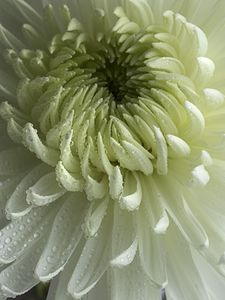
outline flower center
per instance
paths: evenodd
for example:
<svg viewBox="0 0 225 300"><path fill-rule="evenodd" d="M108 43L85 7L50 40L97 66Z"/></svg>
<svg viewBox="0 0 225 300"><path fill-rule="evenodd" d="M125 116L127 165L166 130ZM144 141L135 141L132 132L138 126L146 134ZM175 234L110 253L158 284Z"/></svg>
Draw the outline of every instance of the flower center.
<svg viewBox="0 0 225 300"><path fill-rule="evenodd" d="M121 103L125 97L129 89L129 93L131 93L131 87L130 90L127 86L129 83L129 77L127 74L127 69L121 65L115 60L114 62L107 61L98 69L96 69L95 75L93 76L98 78L98 85L101 86L106 87L106 88L113 97L114 101L117 103ZM132 90L133 94L136 90Z"/></svg>

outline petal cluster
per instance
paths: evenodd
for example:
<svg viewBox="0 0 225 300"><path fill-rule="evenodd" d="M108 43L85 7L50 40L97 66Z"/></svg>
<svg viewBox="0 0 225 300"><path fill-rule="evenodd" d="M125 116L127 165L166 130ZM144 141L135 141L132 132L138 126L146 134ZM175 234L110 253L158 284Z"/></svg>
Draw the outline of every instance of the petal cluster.
<svg viewBox="0 0 225 300"><path fill-rule="evenodd" d="M63 1L36 4L23 0L5 0L0 5L10 21L10 15L14 16L18 30L0 14L1 25L0 30L0 85L1 105L0 187L1 203L0 260L3 266L0 275L0 282L2 299L22 294L40 281L47 281L57 276L50 291L50 300L93 299L161 299L161 289L165 289L168 299L194 299L221 300L224 289L224 209L223 198L225 166L224 143L224 100L223 73L224 55L220 54L225 46L221 40L217 51L215 43L224 31L219 30L220 19L210 27L201 10L205 8L205 15L209 14L211 8L209 0L195 8L195 2L139 0L115 1ZM215 8L218 13L225 6L218 0ZM219 285L208 284L212 277Z"/></svg>

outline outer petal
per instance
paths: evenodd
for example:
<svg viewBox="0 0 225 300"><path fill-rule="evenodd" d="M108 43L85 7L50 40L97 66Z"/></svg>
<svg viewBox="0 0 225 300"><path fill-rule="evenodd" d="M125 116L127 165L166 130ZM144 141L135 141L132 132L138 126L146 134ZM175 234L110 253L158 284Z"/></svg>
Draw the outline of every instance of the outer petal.
<svg viewBox="0 0 225 300"><path fill-rule="evenodd" d="M78 246L71 257L66 265L64 270L58 277L53 280L50 286L50 288L47 300L73 300L74 298L69 294L68 289L68 284L71 277L74 271L75 266L76 266L82 252L84 244L84 239L82 239Z"/></svg>
<svg viewBox="0 0 225 300"><path fill-rule="evenodd" d="M108 296L109 283L107 281L107 274L105 273L94 288L85 296L84 295L83 300L97 300L102 299L107 300L109 295Z"/></svg>
<svg viewBox="0 0 225 300"><path fill-rule="evenodd" d="M166 268L165 253L165 236L160 234L155 233L150 226L146 216L146 212L144 211L144 207L141 207L137 214L138 237L139 243L139 247L140 263L143 269L152 281L155 284L159 286L165 286L167 282Z"/></svg>
<svg viewBox="0 0 225 300"><path fill-rule="evenodd" d="M204 285L192 259L191 252L189 247L185 240L183 239L181 234L173 224L170 225L168 233L166 237L167 243L167 248L168 260L167 264L168 284L166 291L172 299L177 300L193 300L210 299L206 286Z"/></svg>
<svg viewBox="0 0 225 300"><path fill-rule="evenodd" d="M40 238L49 227L54 217L59 205L54 205L47 208L32 209L32 211L26 215L12 222L0 231L0 261L3 263L9 263L13 261L22 255L26 249L34 244L36 240Z"/></svg>
<svg viewBox="0 0 225 300"><path fill-rule="evenodd" d="M24 148L20 147L13 147L15 148L8 149L1 152L0 153L0 176L13 176L17 174L25 171L32 162L33 161L35 161L32 155L24 150Z"/></svg>
<svg viewBox="0 0 225 300"><path fill-rule="evenodd" d="M89 292L97 283L107 269L110 255L111 237L110 233L112 224L112 217L109 209L109 211L103 221L101 226L96 237L90 238L87 241L85 245L79 260L76 266L73 274L69 283L68 288L69 293L76 299L80 298Z"/></svg>
<svg viewBox="0 0 225 300"><path fill-rule="evenodd" d="M130 264L134 258L137 250L137 243L135 242L136 238L136 233L135 226L132 214L126 210L121 210L117 202L114 205L114 220L112 236L112 256L111 265L115 267L123 267Z"/></svg>
<svg viewBox="0 0 225 300"><path fill-rule="evenodd" d="M35 184L38 179L49 171L49 169L46 165L42 164L40 164L27 174L17 186L15 190L7 202L6 207L6 211L8 216L14 218L21 216L29 212L32 207L27 204L26 199L26 192L28 188L34 184Z"/></svg>
<svg viewBox="0 0 225 300"><path fill-rule="evenodd" d="M39 240L27 251L25 253L22 257L1 272L0 277L0 283L2 291L9 297L15 297L16 295L20 295L31 289L35 285L40 281L33 276L34 269L45 244L46 240L46 237Z"/></svg>
<svg viewBox="0 0 225 300"><path fill-rule="evenodd" d="M211 296L211 299L215 300L218 299L223 299L224 295L225 288L225 284L224 277L223 277L214 270L203 257L198 254L195 250L191 249L192 250L192 254L193 260L194 261L203 281L204 281L207 289Z"/></svg>
<svg viewBox="0 0 225 300"><path fill-rule="evenodd" d="M27 190L27 202L33 204L37 206L42 206L50 203L56 200L62 196L67 191L62 188L61 188L56 180L56 177L55 172L50 172L52 173L47 174L42 177L31 187Z"/></svg>
<svg viewBox="0 0 225 300"><path fill-rule="evenodd" d="M83 220L84 216L84 211L86 204L86 199L84 194L78 193L74 193L68 197L58 213L54 221L51 233L46 246L43 252L36 268L35 272L38 278L42 281L47 281L55 276L62 270L72 254L76 248L82 236L81 224Z"/></svg>
<svg viewBox="0 0 225 300"><path fill-rule="evenodd" d="M143 300L161 300L160 288L153 287L151 282L149 278L145 274L140 266L139 260L137 256L132 264L125 268L121 269L112 269L111 274L111 300L127 300L125 299L134 300L138 299Z"/></svg>

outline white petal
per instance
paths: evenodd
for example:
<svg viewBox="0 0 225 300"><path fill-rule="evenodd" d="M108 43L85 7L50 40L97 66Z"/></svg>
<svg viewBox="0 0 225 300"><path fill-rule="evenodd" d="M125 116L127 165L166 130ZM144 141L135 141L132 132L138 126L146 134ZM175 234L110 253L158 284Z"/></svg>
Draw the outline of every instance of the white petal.
<svg viewBox="0 0 225 300"><path fill-rule="evenodd" d="M168 153L167 146L165 139L159 127L154 127L155 136L156 140L157 150L157 171L159 175L166 175L168 171L167 160Z"/></svg>
<svg viewBox="0 0 225 300"><path fill-rule="evenodd" d="M177 181L175 181L171 178L167 178L165 181L160 178L157 183L159 190L160 190L162 199L167 210L169 214L176 224L186 239L195 247L200 249L203 248L207 248L209 244L208 236L204 228L198 220L193 213L186 200L183 196L183 192L181 190L180 186ZM172 188L176 185L176 189Z"/></svg>
<svg viewBox="0 0 225 300"><path fill-rule="evenodd" d="M84 195L80 193L73 193L65 202L57 214L52 226L52 230L49 237L47 244L43 252L35 270L36 276L42 281L47 281L54 277L62 270L80 241L82 235L81 224L83 220L84 214L84 210L86 202L86 199Z"/></svg>
<svg viewBox="0 0 225 300"><path fill-rule="evenodd" d="M33 0L29 1L29 3L23 0L6 0L4 4L6 12L10 12L13 16L13 20L17 19L23 24L27 22L28 23L38 27L41 27L42 21L41 17L36 9L38 6L39 10L41 7L40 3L35 3Z"/></svg>
<svg viewBox="0 0 225 300"><path fill-rule="evenodd" d="M110 262L111 266L113 267L117 267L121 268L130 264L131 264L134 259L136 255L138 245L138 241L137 238L135 238L132 244L124 251Z"/></svg>
<svg viewBox="0 0 225 300"><path fill-rule="evenodd" d="M212 296L212 300L223 299L225 292L225 284L224 277L217 273L207 261L201 256L200 256L198 252L192 249L192 257L195 263L200 275L206 286L208 291L209 291Z"/></svg>
<svg viewBox="0 0 225 300"><path fill-rule="evenodd" d="M166 290L172 299L181 300L200 300L204 299L209 300L211 299L207 293L207 287L203 283L196 268L191 256L191 252L186 241L184 240L174 224L171 224L167 237L167 247L168 262L167 267L168 281L168 285L166 288Z"/></svg>
<svg viewBox="0 0 225 300"><path fill-rule="evenodd" d="M103 168L108 175L109 175L113 172L112 171L113 166L112 166L106 153L106 152L102 137L100 131L98 134L98 141L97 139L98 145L97 143L99 155L101 157L99 157L101 161Z"/></svg>
<svg viewBox="0 0 225 300"><path fill-rule="evenodd" d="M211 156L207 151L203 150L201 153L201 161L203 165L204 166L208 167L212 165L213 164L213 160Z"/></svg>
<svg viewBox="0 0 225 300"><path fill-rule="evenodd" d="M146 1L140 0L141 1L134 0L129 1L131 2L132 12L135 12L135 14L134 14L136 18L134 18L135 22L136 22L141 25L145 28L154 22L154 16L150 5L151 4Z"/></svg>
<svg viewBox="0 0 225 300"><path fill-rule="evenodd" d="M106 270L108 266L109 256L111 244L111 235L110 235L112 223L112 217L109 212L105 217L100 228L96 237L90 238L87 241L85 245L79 260L76 266L73 274L69 283L68 288L69 293L75 298L80 298L89 292L97 283L103 274Z"/></svg>
<svg viewBox="0 0 225 300"><path fill-rule="evenodd" d="M140 182L139 175L134 172L132 173L127 171L124 184L124 189L123 194L120 200L120 205L122 209L126 209L130 211L137 210L140 205L142 197L142 188Z"/></svg>
<svg viewBox="0 0 225 300"><path fill-rule="evenodd" d="M202 56L206 55L208 48L208 40L206 35L204 31L202 31L199 27L195 26L194 25L194 29L198 39L198 54L196 55L201 56Z"/></svg>
<svg viewBox="0 0 225 300"><path fill-rule="evenodd" d="M96 200L92 202L86 215L85 220L84 226L83 228L87 236L92 236L96 235L101 225L103 219L106 213L108 207L109 199L106 195L106 198L104 199Z"/></svg>
<svg viewBox="0 0 225 300"><path fill-rule="evenodd" d="M171 73L175 73L184 74L185 72L185 70L183 64L178 59L170 57L162 57L148 62L147 65L148 66L151 68L166 71Z"/></svg>
<svg viewBox="0 0 225 300"><path fill-rule="evenodd" d="M204 187L207 185L210 179L209 174L203 165L198 165L200 166L195 167L191 173L192 174L191 183L193 186Z"/></svg>
<svg viewBox="0 0 225 300"><path fill-rule="evenodd" d="M0 282L1 288L8 296L15 297L16 295L20 295L24 293L29 290L40 281L34 277L34 269L41 253L46 241L45 237L37 241L22 257L5 269L0 274Z"/></svg>
<svg viewBox="0 0 225 300"><path fill-rule="evenodd" d="M149 224L152 229L153 229L155 233L160 234L161 234L165 233L169 225L169 220L163 201L163 196L154 181L153 178L149 177L146 178L142 177L143 201L143 208Z"/></svg>
<svg viewBox="0 0 225 300"><path fill-rule="evenodd" d="M189 137L193 139L199 138L200 137L205 127L205 122L204 117L201 112L197 107L197 106L192 103L188 101L185 102L185 107L187 111L188 115L188 128L186 129L185 136Z"/></svg>
<svg viewBox="0 0 225 300"><path fill-rule="evenodd" d="M68 172L61 161L57 163L56 169L56 173L57 179L67 191L73 192L82 191L84 187L83 177L82 179L80 175L79 175Z"/></svg>
<svg viewBox="0 0 225 300"><path fill-rule="evenodd" d="M198 89L207 84L212 77L214 73L215 69L215 65L214 62L210 59L206 57L198 57L197 60L197 66L194 72L193 77L193 81L195 82L196 80L197 84L197 87Z"/></svg>
<svg viewBox="0 0 225 300"><path fill-rule="evenodd" d="M203 90L204 95L204 99L209 107L210 108L212 109L220 107L224 102L224 95L222 93L215 89L211 89L207 88Z"/></svg>
<svg viewBox="0 0 225 300"><path fill-rule="evenodd" d="M16 187L22 179L24 177L24 173L21 174L13 177L14 178L9 178L5 180L0 182L0 199L1 197L0 205L1 209L5 209L5 206L7 201L10 197L14 191Z"/></svg>
<svg viewBox="0 0 225 300"><path fill-rule="evenodd" d="M107 192L108 184L106 176L103 176L103 177L100 182L99 182L88 175L87 179L86 180L86 186L85 191L87 194L88 200L99 199L103 198Z"/></svg>
<svg viewBox="0 0 225 300"><path fill-rule="evenodd" d="M70 130L62 137L60 145L60 152L61 150L60 158L64 167L69 171L72 173L78 173L80 170L80 162L78 156L75 156L72 152L71 145L72 147L73 139L74 139L73 130ZM67 117L67 121L68 119L70 117Z"/></svg>
<svg viewBox="0 0 225 300"><path fill-rule="evenodd" d="M111 197L115 200L120 198L123 190L123 176L121 172L121 170L119 166L114 166L116 167L113 167L111 175L109 177L109 192Z"/></svg>
<svg viewBox="0 0 225 300"><path fill-rule="evenodd" d="M111 265L119 267L125 266L131 263L135 257L137 248L136 233L133 217L131 213L121 209L116 202L114 205L114 220L112 238L112 256Z"/></svg>
<svg viewBox="0 0 225 300"><path fill-rule="evenodd" d="M37 133L37 130L34 129L32 124L28 123L27 123L23 131L23 140L25 145L30 151L35 153L39 159L48 164L51 166L55 166L57 162L59 159L59 152L56 150L46 146L42 142L39 137Z"/></svg>
<svg viewBox="0 0 225 300"><path fill-rule="evenodd" d="M152 283L145 273L143 271L138 260L138 257L136 257L132 264L125 268L121 269L116 268L112 269L111 274L111 295L110 299L113 300L138 300L136 299L145 300L161 300L161 295L160 288L156 288L152 286Z"/></svg>
<svg viewBox="0 0 225 300"><path fill-rule="evenodd" d="M15 98L16 92L15 88L17 84L16 80L13 76L8 74L2 70L0 70L0 94L2 99L6 99L8 100L15 101Z"/></svg>
<svg viewBox="0 0 225 300"><path fill-rule="evenodd" d="M56 200L62 196L66 191L62 188L61 188L56 180L55 172L52 172L42 177L31 187L27 190L27 202L33 204L37 206L42 206L50 203Z"/></svg>
<svg viewBox="0 0 225 300"><path fill-rule="evenodd" d="M83 248L84 242L82 239L78 246L66 265L65 266L64 271L57 277L51 281L51 283L48 295L47 300L73 300L74 298L69 294L68 289L68 284L71 277L74 271L75 266L76 266L81 254Z"/></svg>
<svg viewBox="0 0 225 300"><path fill-rule="evenodd" d="M13 261L18 257L22 255L26 249L34 244L36 240L40 238L48 228L51 223L54 216L56 212L57 207L56 205L48 208L41 208L33 209L26 215L20 218L13 221L8 225L0 231L0 261L3 263L9 263Z"/></svg>
<svg viewBox="0 0 225 300"><path fill-rule="evenodd" d="M145 272L149 277L155 285L159 287L165 286L167 282L166 268L165 253L165 241L164 243L165 236L160 234L156 234L150 226L149 222L146 215L144 206L142 206L138 212L137 217L138 235L139 245L140 263L142 267ZM152 199L147 199L150 201Z"/></svg>
<svg viewBox="0 0 225 300"><path fill-rule="evenodd" d="M27 174L17 186L15 190L7 202L6 208L6 212L9 217L12 218L16 218L21 216L29 212L32 207L27 204L26 199L26 190L35 183L41 177L49 171L49 169L46 165L42 164L40 164Z"/></svg>
<svg viewBox="0 0 225 300"><path fill-rule="evenodd" d="M10 31L5 28L0 24L0 42L7 50L7 48L16 50L20 50L20 49L24 48L24 46L22 42L14 36L14 34L10 32Z"/></svg>
<svg viewBox="0 0 225 300"><path fill-rule="evenodd" d="M196 248L202 248L206 247L207 248L209 243L207 234L202 226L193 214L185 200L184 199L180 201L182 202L182 203L180 207L181 208L180 213L175 213L176 215L174 219L175 223L177 220L177 224L180 229L184 235L185 236L189 239Z"/></svg>
<svg viewBox="0 0 225 300"><path fill-rule="evenodd" d="M176 156L179 157L184 157L189 155L191 151L191 150L188 144L182 139L176 136L172 135L167 135L167 140L169 145L173 151Z"/></svg>
<svg viewBox="0 0 225 300"><path fill-rule="evenodd" d="M108 295L108 291L110 287L109 283L107 281L107 276L105 273L93 289L85 296L84 296L82 300L98 300L102 299L106 300L109 299Z"/></svg>
<svg viewBox="0 0 225 300"><path fill-rule="evenodd" d="M21 144L22 142L22 126L20 126L12 117L7 123L7 131L8 135L13 142L17 144Z"/></svg>
<svg viewBox="0 0 225 300"><path fill-rule="evenodd" d="M144 150L140 149L135 145L131 142L126 141L122 141L122 144L123 146L130 158L130 163L134 164L136 166L134 169L134 170L138 170L143 172L145 175L149 175L152 174L153 170L153 166L151 161L149 157L146 154Z"/></svg>
<svg viewBox="0 0 225 300"><path fill-rule="evenodd" d="M17 148L8 149L1 152L0 153L0 175L11 176L21 172L24 172L32 162L33 158L32 156L21 147L15 147Z"/></svg>

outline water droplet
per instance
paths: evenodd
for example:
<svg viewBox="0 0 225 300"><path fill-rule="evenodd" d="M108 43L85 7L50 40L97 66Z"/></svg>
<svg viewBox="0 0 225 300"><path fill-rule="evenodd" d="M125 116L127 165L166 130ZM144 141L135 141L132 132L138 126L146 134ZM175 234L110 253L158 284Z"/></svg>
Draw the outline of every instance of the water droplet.
<svg viewBox="0 0 225 300"><path fill-rule="evenodd" d="M10 243L12 239L9 237L8 236L5 240L5 243L8 244Z"/></svg>
<svg viewBox="0 0 225 300"><path fill-rule="evenodd" d="M54 257L50 256L47 257L47 262L50 263L54 260Z"/></svg>
<svg viewBox="0 0 225 300"><path fill-rule="evenodd" d="M34 233L33 236L35 239L39 237L39 234L38 233Z"/></svg>
<svg viewBox="0 0 225 300"><path fill-rule="evenodd" d="M55 246L53 246L52 251L54 254L57 250L57 247Z"/></svg>
<svg viewBox="0 0 225 300"><path fill-rule="evenodd" d="M19 226L19 230L22 231L24 230L25 226L23 224Z"/></svg>

